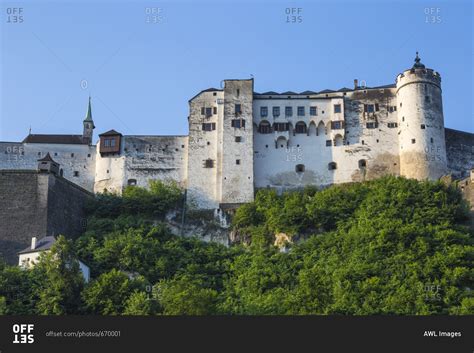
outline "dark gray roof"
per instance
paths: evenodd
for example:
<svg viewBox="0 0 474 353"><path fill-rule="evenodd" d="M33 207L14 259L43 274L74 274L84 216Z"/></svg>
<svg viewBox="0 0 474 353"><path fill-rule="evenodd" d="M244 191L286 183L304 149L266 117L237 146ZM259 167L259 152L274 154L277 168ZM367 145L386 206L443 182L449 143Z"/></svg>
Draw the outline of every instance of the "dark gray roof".
<svg viewBox="0 0 474 353"><path fill-rule="evenodd" d="M305 95L317 94L317 92L308 90L305 91L300 93L300 94Z"/></svg>
<svg viewBox="0 0 474 353"><path fill-rule="evenodd" d="M88 142L84 140L82 135L62 135L40 134L30 134L21 142L26 143L38 143L61 144L88 144Z"/></svg>
<svg viewBox="0 0 474 353"><path fill-rule="evenodd" d="M353 90L346 87L344 87L340 89L339 88L338 92L346 92L351 91Z"/></svg>
<svg viewBox="0 0 474 353"><path fill-rule="evenodd" d="M42 161L46 162L51 162L56 163L52 158L50 155L50 153L48 152L45 157L42 158L37 160L38 161L44 162Z"/></svg>
<svg viewBox="0 0 474 353"><path fill-rule="evenodd" d="M336 92L336 91L328 89L324 89L326 90L319 91L318 93L331 93Z"/></svg>
<svg viewBox="0 0 474 353"><path fill-rule="evenodd" d="M287 91L280 94L291 95L297 95L298 93L291 91Z"/></svg>
<svg viewBox="0 0 474 353"><path fill-rule="evenodd" d="M268 91L261 94L265 95L278 95L279 93L272 91Z"/></svg>
<svg viewBox="0 0 474 353"><path fill-rule="evenodd" d="M101 134L98 135L100 136L114 136L119 135L121 136L122 134L113 129L111 130L110 130Z"/></svg>
<svg viewBox="0 0 474 353"><path fill-rule="evenodd" d="M54 236L47 236L37 241L36 248L31 250L31 246L28 247L18 253L19 254L31 253L33 252L49 250L55 242L56 240Z"/></svg>

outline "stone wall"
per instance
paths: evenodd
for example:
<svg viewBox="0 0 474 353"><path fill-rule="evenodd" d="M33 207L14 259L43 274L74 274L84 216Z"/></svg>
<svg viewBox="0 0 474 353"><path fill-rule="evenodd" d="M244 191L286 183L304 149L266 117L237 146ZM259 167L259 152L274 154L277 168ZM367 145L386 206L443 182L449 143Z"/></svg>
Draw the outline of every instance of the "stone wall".
<svg viewBox="0 0 474 353"><path fill-rule="evenodd" d="M18 264L17 252L29 246L34 235L40 238L49 235L56 235L63 234L68 237L76 237L82 233L85 219L83 206L87 198L93 195L64 178L31 170L0 170L0 257L4 258L10 264Z"/></svg>
<svg viewBox="0 0 474 353"><path fill-rule="evenodd" d="M469 177L470 171L474 169L474 134L445 128L446 142L447 160L448 168L455 179Z"/></svg>

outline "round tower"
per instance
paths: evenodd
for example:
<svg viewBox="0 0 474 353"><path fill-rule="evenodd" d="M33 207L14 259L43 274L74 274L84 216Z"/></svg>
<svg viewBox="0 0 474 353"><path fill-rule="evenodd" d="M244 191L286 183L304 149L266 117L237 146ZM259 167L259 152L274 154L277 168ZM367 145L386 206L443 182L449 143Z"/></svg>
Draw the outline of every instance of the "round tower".
<svg viewBox="0 0 474 353"><path fill-rule="evenodd" d="M425 67L421 62L417 51L414 66L398 75L396 80L399 135L400 175L420 180L428 179L435 180L447 173L447 168L444 123L442 104L441 85L441 78L438 72Z"/></svg>

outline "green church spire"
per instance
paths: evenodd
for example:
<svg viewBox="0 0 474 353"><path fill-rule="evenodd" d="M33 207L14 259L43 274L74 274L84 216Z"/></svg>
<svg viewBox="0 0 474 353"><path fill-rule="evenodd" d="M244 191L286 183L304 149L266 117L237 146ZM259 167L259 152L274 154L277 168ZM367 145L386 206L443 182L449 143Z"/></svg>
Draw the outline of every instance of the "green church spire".
<svg viewBox="0 0 474 353"><path fill-rule="evenodd" d="M89 100L87 113L86 117L84 121L92 121L90 122L94 121L92 120L91 103L91 98L89 95Z"/></svg>

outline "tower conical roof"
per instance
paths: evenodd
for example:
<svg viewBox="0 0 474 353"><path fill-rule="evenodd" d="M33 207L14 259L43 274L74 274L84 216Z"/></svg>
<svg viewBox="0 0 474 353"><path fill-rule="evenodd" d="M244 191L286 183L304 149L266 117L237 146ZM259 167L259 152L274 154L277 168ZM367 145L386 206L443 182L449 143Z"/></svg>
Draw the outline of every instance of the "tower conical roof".
<svg viewBox="0 0 474 353"><path fill-rule="evenodd" d="M92 118L91 105L91 98L89 95L89 100L87 113L85 118L84 121L88 121L93 122Z"/></svg>

